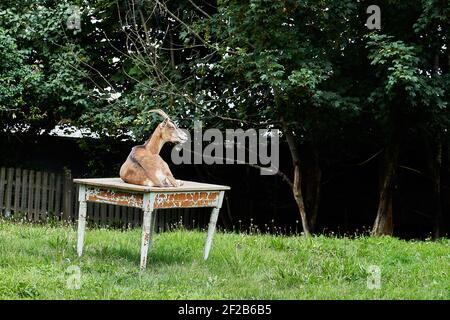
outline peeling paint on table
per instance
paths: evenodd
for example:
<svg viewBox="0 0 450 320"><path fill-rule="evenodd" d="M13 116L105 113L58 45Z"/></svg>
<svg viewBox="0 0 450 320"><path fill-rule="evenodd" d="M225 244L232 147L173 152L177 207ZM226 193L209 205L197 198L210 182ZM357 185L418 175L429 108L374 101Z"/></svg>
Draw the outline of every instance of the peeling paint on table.
<svg viewBox="0 0 450 320"><path fill-rule="evenodd" d="M154 206L155 209L162 208L181 208L204 207L212 207L216 205L219 198L219 192L215 191L216 192L209 192L169 193L160 193L156 195Z"/></svg>
<svg viewBox="0 0 450 320"><path fill-rule="evenodd" d="M231 189L227 186L225 186L185 181L183 187L173 188L162 188L139 186L124 183L120 178L104 178L100 179L76 179L73 181L79 185L79 211L77 251L79 256L82 255L84 239L84 233L86 221L86 202L93 202L141 208L144 212L143 217L143 229L141 243L141 257L140 262L141 270L146 269L147 259L147 252L151 245L153 235L155 219L154 214L155 209L183 208L206 207L211 207L212 209L204 251L204 259L207 260L210 251L220 208L222 204L225 191Z"/></svg>
<svg viewBox="0 0 450 320"><path fill-rule="evenodd" d="M91 202L95 202L111 204L116 205L133 207L142 208L143 204L143 194L137 194L122 192L116 190L112 190L108 189L104 190L96 188L86 188L86 200Z"/></svg>

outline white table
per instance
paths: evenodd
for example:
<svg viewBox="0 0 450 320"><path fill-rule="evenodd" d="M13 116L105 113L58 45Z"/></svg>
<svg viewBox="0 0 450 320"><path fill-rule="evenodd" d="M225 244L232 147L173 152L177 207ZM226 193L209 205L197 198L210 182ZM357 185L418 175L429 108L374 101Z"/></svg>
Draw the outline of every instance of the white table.
<svg viewBox="0 0 450 320"><path fill-rule="evenodd" d="M143 227L142 236L140 266L142 271L146 268L147 254L152 241L155 221L154 209L186 208L203 207L213 207L208 228L208 232L204 252L204 259L207 260L210 251L220 209L222 204L225 191L231 188L226 186L185 181L183 185L179 187L152 187L129 184L124 182L119 178L96 178L94 179L74 179L74 183L79 184L79 193L78 197L79 203L78 235L77 248L78 256L82 255L86 222L87 202L94 202L141 208L143 211Z"/></svg>

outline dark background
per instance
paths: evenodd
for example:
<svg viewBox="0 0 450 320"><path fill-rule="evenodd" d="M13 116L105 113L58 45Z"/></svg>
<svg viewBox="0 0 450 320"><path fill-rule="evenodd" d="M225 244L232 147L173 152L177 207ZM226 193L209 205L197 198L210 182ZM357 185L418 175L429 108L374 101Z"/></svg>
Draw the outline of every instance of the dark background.
<svg viewBox="0 0 450 320"><path fill-rule="evenodd" d="M301 232L298 213L290 188L277 176L261 176L258 169L244 165L176 165L170 164L171 145L164 145L161 156L169 163L174 176L178 179L228 185L232 187L225 197L219 221L220 226L229 230L248 230L250 224L256 225L260 231L289 233ZM127 156L131 147L137 143L119 141L112 139L95 139L87 138L79 139L49 136L32 137L15 134L2 134L0 138L0 166L13 167L60 172L65 167L70 169L74 178L87 177L106 177L117 176L120 166ZM369 232L375 218L378 198L377 184L378 174L378 162L375 158L369 161L324 166L318 220L317 232L353 235ZM398 170L399 176L396 185L394 204L394 235L405 239L430 237L433 213L427 204L432 194L431 181L423 172L425 162L422 155L415 152L413 148L404 148L400 158L401 166ZM444 181L442 191L445 234L449 233L448 211L450 207L448 181ZM283 170L290 174L291 155L284 144L280 145L280 165ZM371 156L371 152L362 148L359 153ZM448 164L443 163L443 168L448 168Z"/></svg>

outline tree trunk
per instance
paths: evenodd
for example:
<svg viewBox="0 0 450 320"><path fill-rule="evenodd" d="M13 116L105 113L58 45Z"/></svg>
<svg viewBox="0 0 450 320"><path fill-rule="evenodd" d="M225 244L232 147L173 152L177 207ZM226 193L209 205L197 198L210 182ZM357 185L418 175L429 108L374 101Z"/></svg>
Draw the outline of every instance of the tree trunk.
<svg viewBox="0 0 450 320"><path fill-rule="evenodd" d="M397 162L398 158L399 146L397 143L391 143L387 148L385 152L383 161L379 200L377 214L372 231L372 235L377 236L386 235L393 236L393 196L396 173Z"/></svg>
<svg viewBox="0 0 450 320"><path fill-rule="evenodd" d="M433 150L432 160L431 158L432 163L431 167L432 171L433 195L433 232L433 238L438 238L441 236L442 228L442 215L441 192L441 179L442 157L442 140L438 139L435 143Z"/></svg>
<svg viewBox="0 0 450 320"><path fill-rule="evenodd" d="M430 150L432 150L431 157L429 157L431 173L433 188L433 206L432 204L433 212L433 238L436 239L441 236L443 220L442 218L441 187L442 154L443 144L442 142L443 138L439 132L434 142L429 138L428 140L431 147ZM434 73L438 75L440 64L439 53L436 53L434 60Z"/></svg>
<svg viewBox="0 0 450 320"><path fill-rule="evenodd" d="M309 220L307 217L306 211L301 188L301 176L300 165L295 163L294 168L294 180L292 189L294 197L295 200L298 208L303 228L303 231L306 236L310 236L311 232L309 224Z"/></svg>
<svg viewBox="0 0 450 320"><path fill-rule="evenodd" d="M306 236L310 236L311 232L309 224L309 220L307 217L302 191L302 180L300 164L300 159L296 141L294 135L288 131L285 127L286 137L293 161L294 173L294 179L292 185L292 189L293 195L297 205L299 213L303 228L303 231Z"/></svg>
<svg viewBox="0 0 450 320"><path fill-rule="evenodd" d="M170 61L172 69L176 68L175 67L175 58L174 49L173 44L174 46L173 39L172 31L169 32L170 50Z"/></svg>
<svg viewBox="0 0 450 320"><path fill-rule="evenodd" d="M448 186L450 181L450 149L449 140L448 136L444 135L442 143L442 161L441 174L442 172L441 179L441 191L444 195L448 194L449 190ZM448 223L450 208L450 198L445 196L441 198L441 205L442 203L441 210L442 215L441 218L441 231L440 229L441 236L445 236L446 233L447 235L449 230L448 227Z"/></svg>
<svg viewBox="0 0 450 320"><path fill-rule="evenodd" d="M305 207L308 214L308 222L311 233L316 230L316 225L319 207L321 186L321 182L322 172L320 167L318 150L314 146L307 149L308 154L307 156L308 160L306 164L305 163L306 170L303 176L303 186L305 202Z"/></svg>

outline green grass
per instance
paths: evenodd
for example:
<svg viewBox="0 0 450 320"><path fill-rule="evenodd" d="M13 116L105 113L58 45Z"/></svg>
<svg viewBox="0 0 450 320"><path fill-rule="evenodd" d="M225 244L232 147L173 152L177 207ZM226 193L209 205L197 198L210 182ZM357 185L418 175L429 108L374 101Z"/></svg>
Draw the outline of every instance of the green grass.
<svg viewBox="0 0 450 320"><path fill-rule="evenodd" d="M32 225L0 221L0 299L450 299L450 240L443 239L436 242L426 241L404 241L390 237L381 238L361 237L354 239L319 236L310 238L216 233L212 250L208 261L202 261L202 251L206 233L181 230L156 235L149 256L147 271L140 273L139 268L140 230L109 230L103 229L87 230L84 255L80 258L75 255L76 231L73 227L57 227ZM368 269L373 264L381 269L381 289L371 289L367 288ZM78 266L81 273L81 288L70 290L70 285Z"/></svg>

